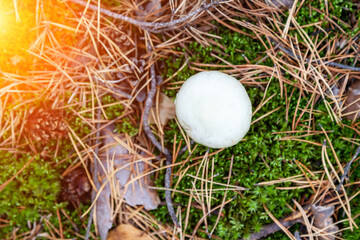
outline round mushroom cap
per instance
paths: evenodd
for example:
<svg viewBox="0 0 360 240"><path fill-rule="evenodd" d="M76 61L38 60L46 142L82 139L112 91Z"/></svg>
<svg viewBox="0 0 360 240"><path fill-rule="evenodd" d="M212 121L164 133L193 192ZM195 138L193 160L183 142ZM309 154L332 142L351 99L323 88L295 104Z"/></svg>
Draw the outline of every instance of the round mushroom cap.
<svg viewBox="0 0 360 240"><path fill-rule="evenodd" d="M199 72L190 77L182 86L177 94L175 102L176 108L176 115L181 125L188 134L194 141L206 146L213 148L223 148L232 146L238 143L245 135L250 128L252 112L252 105L246 90L240 82L231 76L217 71Z"/></svg>

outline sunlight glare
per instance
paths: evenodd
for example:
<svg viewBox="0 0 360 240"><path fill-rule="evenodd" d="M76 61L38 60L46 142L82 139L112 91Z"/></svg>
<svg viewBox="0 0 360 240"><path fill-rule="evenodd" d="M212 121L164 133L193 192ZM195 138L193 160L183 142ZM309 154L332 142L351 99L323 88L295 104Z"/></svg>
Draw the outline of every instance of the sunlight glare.
<svg viewBox="0 0 360 240"><path fill-rule="evenodd" d="M4 24L4 20L5 16L3 12L0 10L0 28L1 30Z"/></svg>
<svg viewBox="0 0 360 240"><path fill-rule="evenodd" d="M9 15L4 12L3 9L0 9L0 33L3 34L7 31L6 30L8 22Z"/></svg>

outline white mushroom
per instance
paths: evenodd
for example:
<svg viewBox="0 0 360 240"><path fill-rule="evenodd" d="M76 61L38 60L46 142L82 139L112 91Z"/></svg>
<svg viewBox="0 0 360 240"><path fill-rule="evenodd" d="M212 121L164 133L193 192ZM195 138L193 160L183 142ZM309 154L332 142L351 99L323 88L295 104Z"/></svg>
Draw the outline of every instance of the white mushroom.
<svg viewBox="0 0 360 240"><path fill-rule="evenodd" d="M181 125L191 138L195 141L203 145L213 148L221 148L233 146L239 142L245 135L249 129L251 123L252 109L251 103L248 95L245 89L240 82L231 76L217 71L211 71L207 72L201 72L189 78L182 86L177 94L175 102L176 108L176 115Z"/></svg>

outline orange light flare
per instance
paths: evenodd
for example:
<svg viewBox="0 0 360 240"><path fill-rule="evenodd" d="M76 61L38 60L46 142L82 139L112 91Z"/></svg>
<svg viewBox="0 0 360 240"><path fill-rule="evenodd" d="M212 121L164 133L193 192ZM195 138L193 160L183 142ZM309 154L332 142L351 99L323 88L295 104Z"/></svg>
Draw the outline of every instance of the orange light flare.
<svg viewBox="0 0 360 240"><path fill-rule="evenodd" d="M28 47L32 37L31 30L34 26L34 22L31 18L28 9L20 13L16 4L16 1L11 1L7 0L5 1L0 1L0 70L6 72L19 73L19 68L21 64L25 64L24 60L26 55L26 50ZM24 21L20 21L20 17L22 14L24 17Z"/></svg>
<svg viewBox="0 0 360 240"><path fill-rule="evenodd" d="M7 32L9 28L9 25L11 25L12 16L14 13L14 11L12 11L7 8L1 4L0 5L0 35L2 38L6 37Z"/></svg>
<svg viewBox="0 0 360 240"><path fill-rule="evenodd" d="M4 29L6 25L7 20L6 17L7 17L4 12L0 9L0 30L1 34L4 34Z"/></svg>
<svg viewBox="0 0 360 240"><path fill-rule="evenodd" d="M60 0L0 0L0 71L7 72L16 73L21 75L30 70L40 70L43 65L35 54L42 55L44 49L58 49L67 46L74 46L76 42L75 32L68 29L76 28L77 24L74 17L73 7Z"/></svg>

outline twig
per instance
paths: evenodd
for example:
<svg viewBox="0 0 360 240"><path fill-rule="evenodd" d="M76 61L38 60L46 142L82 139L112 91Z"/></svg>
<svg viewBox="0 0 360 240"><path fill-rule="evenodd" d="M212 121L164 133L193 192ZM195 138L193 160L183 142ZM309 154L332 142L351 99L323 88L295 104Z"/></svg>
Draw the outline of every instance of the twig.
<svg viewBox="0 0 360 240"><path fill-rule="evenodd" d="M152 32L160 29L177 27L181 24L185 22L194 16L208 9L221 2L225 1L226 0L214 1L209 2L211 3L201 5L201 7L191 12L187 15L175 20L166 22L156 22L140 21L126 16L121 14L116 13L98 6L97 5L89 4L86 1L82 0L70 0L70 1L89 8L95 11L99 11L104 14L110 17L124 21L130 23L148 31Z"/></svg>
<svg viewBox="0 0 360 240"><path fill-rule="evenodd" d="M96 78L94 79L96 79L98 84L103 86L108 89L112 91L112 92L109 93L115 98L119 98L119 95L124 97L128 99L132 99L132 96L131 95L124 92L114 87L110 86L110 84L105 83L100 80Z"/></svg>
<svg viewBox="0 0 360 240"><path fill-rule="evenodd" d="M360 146L359 146L356 151L350 162L347 163L344 169L344 173L341 178L339 185L336 189L337 192L338 190L338 193L340 189L343 184L343 183L346 177L347 180L349 176L349 173L351 165L353 162L357 157L360 153Z"/></svg>
<svg viewBox="0 0 360 240"><path fill-rule="evenodd" d="M100 122L96 124L96 131L97 129L96 136L96 140L95 144L96 148L94 152L96 154L95 155L92 167L93 173L93 179L96 189L98 189L101 187L99 182L98 179L98 167L97 158L99 150L100 136ZM92 207L90 212L85 236L85 240L88 240L89 238L90 231L93 218L94 211L94 207ZM91 202L94 202L96 197L96 191L94 188L92 191ZM97 117L99 120L101 112L100 107L97 111Z"/></svg>
<svg viewBox="0 0 360 240"><path fill-rule="evenodd" d="M323 31L328 32L333 31L337 29L333 28L329 27L331 28L327 28L320 30L310 33L309 34L309 35L314 36L320 34L325 32Z"/></svg>
<svg viewBox="0 0 360 240"><path fill-rule="evenodd" d="M189 155L192 155L191 149L188 149L188 146L186 145L181 149L180 150L178 154L178 156L180 156L188 150L189 151ZM190 142L190 147L194 142L192 139Z"/></svg>
<svg viewBox="0 0 360 240"><path fill-rule="evenodd" d="M276 232L281 230L281 229L276 223L272 223L268 225L267 225L263 228L257 233L252 233L249 239L251 240L255 240L260 239ZM294 224L302 222L302 220L303 219L299 218L291 221L285 221L282 219L279 220L282 225L286 228L288 228L294 225Z"/></svg>
<svg viewBox="0 0 360 240"><path fill-rule="evenodd" d="M251 240L255 240L263 238L269 235L281 230L281 229L276 223L272 223L263 227L259 232L251 234L249 238ZM302 216L300 212L296 212L292 214L283 218L279 219L279 222L286 228L288 228L294 225L294 224L304 222L301 218ZM306 206L302 208L306 211L309 211L311 205L306 205Z"/></svg>
<svg viewBox="0 0 360 240"><path fill-rule="evenodd" d="M356 67L350 66L344 64L333 62L324 62L325 65L336 67L343 69L346 69L354 71L360 72L360 67ZM281 50L291 57L298 60L304 60L301 57L293 53L290 49L286 48L281 44L275 40L273 38L269 37L270 40L277 44ZM310 62L314 61L309 58L305 58L306 61L310 63ZM322 62L319 60L315 60L316 63L320 64Z"/></svg>
<svg viewBox="0 0 360 240"><path fill-rule="evenodd" d="M152 132L148 122L148 118L151 107L152 107L153 99L156 93L156 77L154 65L153 63L150 67L151 86L146 99L143 117L143 127L144 131L147 136L159 151L166 155L166 163L165 161L166 166L172 165L172 155L166 147L162 147L160 143L157 140ZM172 171L171 167L167 167L165 177L165 198L169 214L177 227L181 226L176 216L171 198L171 193L169 189L171 188L171 171ZM152 53L152 49L150 43L148 43L148 51Z"/></svg>

